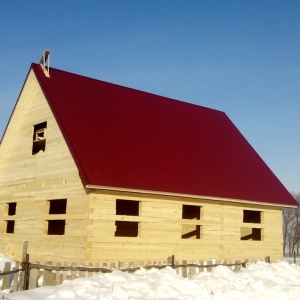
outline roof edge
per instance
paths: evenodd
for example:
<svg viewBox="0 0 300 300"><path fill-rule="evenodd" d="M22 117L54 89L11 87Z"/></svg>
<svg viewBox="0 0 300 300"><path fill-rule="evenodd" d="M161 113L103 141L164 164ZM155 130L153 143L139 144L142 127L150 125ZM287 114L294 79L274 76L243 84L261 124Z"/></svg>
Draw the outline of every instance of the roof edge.
<svg viewBox="0 0 300 300"><path fill-rule="evenodd" d="M158 94L150 91L146 91L141 89L132 87L127 85L123 85L120 83L115 83L104 80L97 78L72 72L63 70L58 68L54 68L52 66L50 69L51 72L51 68L61 72L67 73L71 75L76 75L76 76L88 79L102 82L109 85L116 86L130 90L136 91L137 92L141 92L150 95L156 96L169 100L175 101L181 103L195 106L200 107L204 109L221 113L226 114L225 112L219 109L209 107L190 102L186 100L182 100L175 98L171 98L171 96L167 96ZM31 63L31 69L32 67L35 71L35 68L39 67L43 70L40 64L36 63ZM49 78L51 77L46 77Z"/></svg>
<svg viewBox="0 0 300 300"><path fill-rule="evenodd" d="M47 89L43 81L44 80L50 80L50 77L47 77L46 76L43 71L42 67L38 64L32 63L31 65L31 69L34 73L47 101L52 112L63 136L67 144L73 158L78 169L80 177L84 186L87 182L87 176L84 171L84 170L79 162L75 152L70 141L67 133L62 125L62 122L58 116L54 106L52 105L51 98ZM38 72L38 67L42 73L42 75ZM42 76L45 76L46 78L42 78Z"/></svg>
<svg viewBox="0 0 300 300"><path fill-rule="evenodd" d="M170 196L179 197L192 198L208 200L219 201L223 201L235 203L252 204L268 206L282 207L291 208L295 208L298 206L296 205L287 205L272 203L268 203L249 200L234 199L218 197L199 195L188 194L176 193L169 192L155 191L138 189L134 189L117 187L104 186L94 185L89 185L89 184L84 187L87 189L104 190L108 190L122 192L128 192L135 193L148 194L164 196Z"/></svg>

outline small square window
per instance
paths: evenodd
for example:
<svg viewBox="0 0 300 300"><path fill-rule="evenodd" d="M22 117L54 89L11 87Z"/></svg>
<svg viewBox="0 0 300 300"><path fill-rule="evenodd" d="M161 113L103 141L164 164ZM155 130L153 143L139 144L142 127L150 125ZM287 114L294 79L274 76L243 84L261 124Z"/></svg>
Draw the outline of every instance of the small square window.
<svg viewBox="0 0 300 300"><path fill-rule="evenodd" d="M121 200L117 199L116 202L116 215L122 215L135 216L139 216L139 201L127 200Z"/></svg>
<svg viewBox="0 0 300 300"><path fill-rule="evenodd" d="M139 222L121 221L115 221L116 229L115 236L122 237L137 237L138 235Z"/></svg>
<svg viewBox="0 0 300 300"><path fill-rule="evenodd" d="M49 214L66 214L67 203L67 199L58 199L54 200L49 200Z"/></svg>
<svg viewBox="0 0 300 300"><path fill-rule="evenodd" d="M241 230L241 240L245 240L260 241L262 240L262 229L258 228L246 228L242 227Z"/></svg>
<svg viewBox="0 0 300 300"><path fill-rule="evenodd" d="M181 238L184 239L200 239L201 227L200 225L184 224L182 225Z"/></svg>
<svg viewBox="0 0 300 300"><path fill-rule="evenodd" d="M182 205L182 219L189 219L200 220L200 206L186 205Z"/></svg>
<svg viewBox="0 0 300 300"><path fill-rule="evenodd" d="M17 203L15 202L10 202L12 203L7 203L8 207L8 212L6 213L10 216L12 216L16 214L16 207Z"/></svg>
<svg viewBox="0 0 300 300"><path fill-rule="evenodd" d="M64 235L65 233L65 220L48 220L48 229L47 234L50 235Z"/></svg>
<svg viewBox="0 0 300 300"><path fill-rule="evenodd" d="M261 211L247 210L243 210L243 222L246 223L261 223Z"/></svg>
<svg viewBox="0 0 300 300"><path fill-rule="evenodd" d="M13 220L7 220L6 223L6 233L10 233L10 234L14 233L15 221Z"/></svg>

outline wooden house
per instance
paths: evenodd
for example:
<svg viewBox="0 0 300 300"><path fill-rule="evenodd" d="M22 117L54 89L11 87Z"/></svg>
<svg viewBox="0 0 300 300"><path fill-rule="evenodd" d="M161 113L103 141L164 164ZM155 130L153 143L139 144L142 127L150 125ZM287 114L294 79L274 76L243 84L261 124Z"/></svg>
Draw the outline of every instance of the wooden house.
<svg viewBox="0 0 300 300"><path fill-rule="evenodd" d="M226 115L222 112L55 69L45 65L45 57L41 64L32 64L2 139L0 151L0 252L8 254L17 259L21 258L23 241L27 239L32 261L76 261L93 262L163 260L172 255L180 259L194 260L215 258L220 259L259 259L269 256L273 259L282 259L282 207L293 207L297 205L293 198Z"/></svg>

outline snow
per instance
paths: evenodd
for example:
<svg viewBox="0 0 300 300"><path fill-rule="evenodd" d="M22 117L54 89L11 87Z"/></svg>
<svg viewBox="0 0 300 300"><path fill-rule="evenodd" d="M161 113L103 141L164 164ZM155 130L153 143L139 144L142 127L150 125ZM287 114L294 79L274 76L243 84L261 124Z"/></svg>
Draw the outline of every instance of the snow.
<svg viewBox="0 0 300 300"><path fill-rule="evenodd" d="M254 264L250 264L245 268L238 272L231 271L228 267L222 266L217 266L210 272L202 272L195 275L189 279L181 277L170 267L159 270L155 268L148 270L142 268L134 273L127 273L116 270L111 273L103 274L87 278L79 278L72 280L65 280L62 285L47 287L42 287L27 291L12 293L0 293L0 299L10 300L73 299L83 299L94 300L98 299L107 300L146 300L150 299L209 300L288 300L292 299L296 300L300 300L300 267L294 264L290 264L285 261L281 261L269 264L261 261ZM7 259L0 254L0 270L3 269L4 263Z"/></svg>

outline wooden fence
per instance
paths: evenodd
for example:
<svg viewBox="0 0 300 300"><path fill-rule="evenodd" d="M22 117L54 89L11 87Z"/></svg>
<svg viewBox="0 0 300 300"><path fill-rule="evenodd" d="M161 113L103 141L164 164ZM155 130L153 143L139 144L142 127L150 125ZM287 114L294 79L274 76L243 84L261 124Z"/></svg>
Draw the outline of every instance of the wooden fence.
<svg viewBox="0 0 300 300"><path fill-rule="evenodd" d="M13 270L11 270L11 262L6 262L3 272L0 275L0 279L3 278L1 290L8 290L11 292L26 290L36 288L40 286L53 286L61 284L65 280L70 280L81 277L88 277L104 273L109 273L115 270L118 270L126 272L134 272L142 267L146 269L156 268L161 269L167 267L172 267L180 276L189 278L197 273L202 272L209 272L217 266L221 265L229 267L232 271L239 271L242 267L246 267L248 260L243 261L220 261L215 259L206 261L202 260L189 262L184 259L181 263L175 259L174 255L170 256L168 260L164 261L154 261L135 263L125 263L121 262L108 264L104 262L101 266L98 264L90 264L88 265L73 263L69 265L65 263L56 263L54 266L51 261L45 264L31 263L29 259L29 254L27 253L28 243L24 241L22 260L22 262L17 262ZM270 263L270 258L266 256L265 260Z"/></svg>

